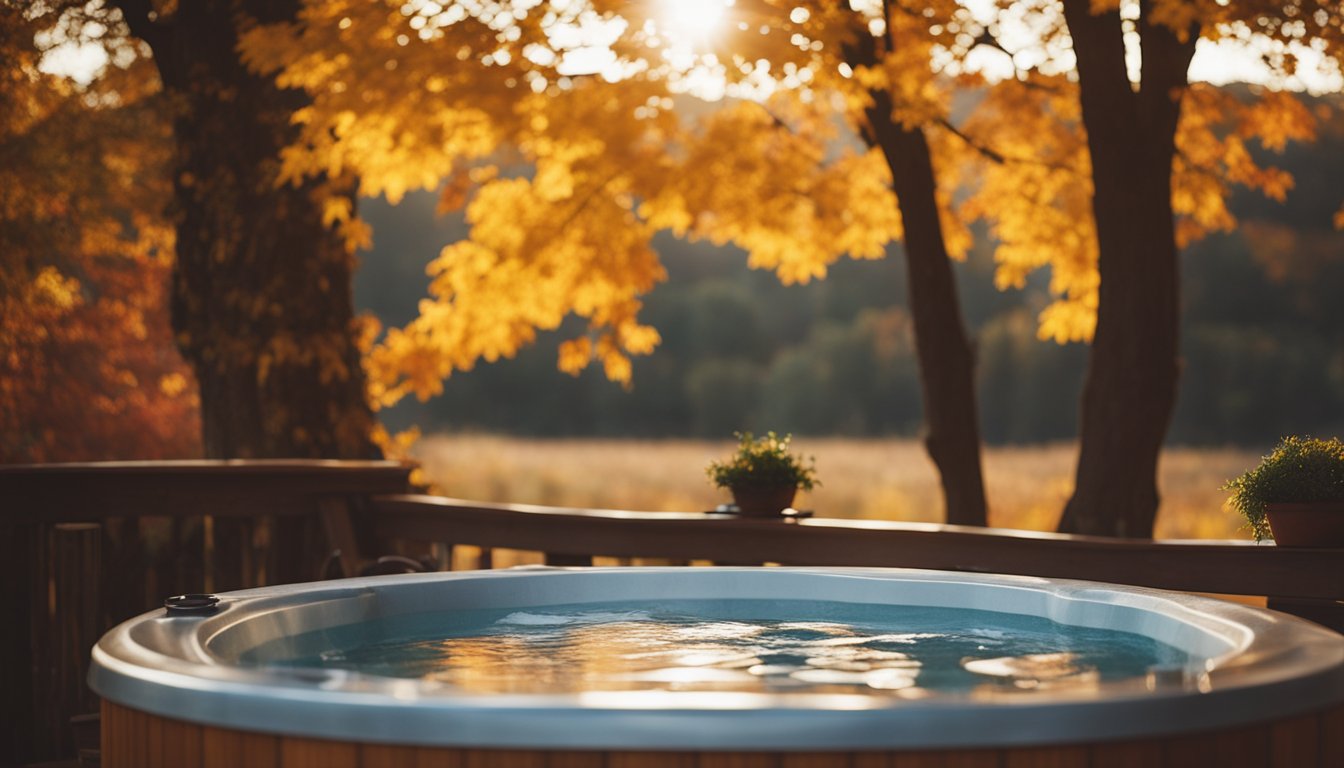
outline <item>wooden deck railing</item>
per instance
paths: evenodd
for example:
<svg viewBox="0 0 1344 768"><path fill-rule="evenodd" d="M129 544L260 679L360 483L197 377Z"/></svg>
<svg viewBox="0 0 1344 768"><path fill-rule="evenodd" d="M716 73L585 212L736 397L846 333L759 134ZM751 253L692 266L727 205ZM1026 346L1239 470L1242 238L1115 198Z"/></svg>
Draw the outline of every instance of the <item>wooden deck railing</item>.
<svg viewBox="0 0 1344 768"><path fill-rule="evenodd" d="M0 711L18 713L0 732L0 765L60 754L66 717L94 707L83 681L90 645L112 624L158 605L169 594L318 579L324 561L339 547L346 574L380 553L451 553L453 545L538 551L553 565L583 565L597 556L750 564L913 567L1096 580L1178 590L1268 596L1272 606L1302 614L1344 630L1344 549L1283 549L1245 542L1119 540L1021 531L842 519L755 520L720 514L629 512L483 503L407 493L409 468L389 462L170 462L0 467L0 616L14 620L0 625Z"/></svg>
<svg viewBox="0 0 1344 768"><path fill-rule="evenodd" d="M259 461L189 461L0 466L0 713L0 767L69 756L72 751L69 717L99 708L84 682L90 648L102 633L119 622L162 604L164 597L185 592L220 591L274 583L316 580L331 550L323 521L323 505L339 500L343 508L356 506L372 494L407 492L410 468L393 462Z"/></svg>
<svg viewBox="0 0 1344 768"><path fill-rule="evenodd" d="M1014 530L881 521L829 519L759 520L730 515L571 509L528 505L490 504L424 495L375 496L367 513L369 525L385 546L420 547L459 544L541 551L552 564L583 564L593 555L662 558L752 564L903 567L1001 573L1101 581L1176 590L1328 601L1344 598L1344 549L1285 549L1247 541L1167 541L1131 540Z"/></svg>

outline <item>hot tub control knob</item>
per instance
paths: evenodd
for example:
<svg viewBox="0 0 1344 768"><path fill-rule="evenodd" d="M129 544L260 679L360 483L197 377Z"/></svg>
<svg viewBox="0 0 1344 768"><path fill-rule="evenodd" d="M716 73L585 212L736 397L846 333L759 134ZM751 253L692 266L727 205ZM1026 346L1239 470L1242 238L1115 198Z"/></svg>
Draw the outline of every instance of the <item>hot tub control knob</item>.
<svg viewBox="0 0 1344 768"><path fill-rule="evenodd" d="M200 614L214 612L221 599L214 594L190 593L170 597L164 600L164 606L170 614Z"/></svg>

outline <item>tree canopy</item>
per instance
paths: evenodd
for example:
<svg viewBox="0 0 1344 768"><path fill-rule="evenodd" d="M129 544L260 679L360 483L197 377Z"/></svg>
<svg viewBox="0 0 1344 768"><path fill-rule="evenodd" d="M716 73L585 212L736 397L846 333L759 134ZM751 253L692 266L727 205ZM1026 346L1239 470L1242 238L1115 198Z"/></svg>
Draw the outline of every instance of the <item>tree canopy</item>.
<svg viewBox="0 0 1344 768"><path fill-rule="evenodd" d="M19 70L5 97L70 104L109 120L149 119L133 107L163 87L160 115L138 134L160 144L118 160L117 127L85 123L72 155L123 174L99 187L113 192L82 219L105 217L119 249L165 271L171 246L174 337L201 385L206 451L221 455L365 455L373 423L367 408L436 395L453 372L514 355L542 332L569 329L556 364L573 374L598 361L606 377L629 386L634 356L649 355L663 335L643 314L648 295L669 273L652 240L657 234L742 248L752 267L773 270L786 285L824 277L839 258L878 259L904 240L932 454L943 433L938 414L962 411L961 442L977 445L972 355L947 259L963 259L977 238L993 240L996 286L1019 289L1045 268L1052 300L1037 316L1037 334L1059 342L1096 340L1092 359L1130 362L1092 368L1094 381L1157 381L1151 414L1139 419L1153 453L1166 429L1177 364L1176 251L1238 224L1227 201L1239 187L1282 200L1293 181L1267 154L1312 138L1329 116L1274 88L1228 89L1188 82L1186 67L1197 45L1235 40L1256 47L1282 80L1316 65L1338 73L1344 13L1332 3L1177 0L960 3L863 0L806 4L770 0L706 3L694 19L675 3L319 0L182 4L119 0L108 5L56 4L46 11L9 12ZM347 292L353 255L373 234L355 209L359 195L397 200L417 189L438 193L440 211L462 211L470 231L428 260L428 293L410 323L382 330L352 315ZM39 35L65 23L125 37L126 60L82 92L36 73ZM32 258L14 261L6 311L54 319L75 308L74 270ZM26 136L46 107L31 106L6 131ZM162 393L190 393L190 378L164 374ZM714 381L738 382L741 372L723 370ZM172 190L168 222L156 214ZM135 306L163 306L162 293Z"/></svg>
<svg viewBox="0 0 1344 768"><path fill-rule="evenodd" d="M120 62L86 88L40 70L39 32L51 27L54 18L7 4L0 8L0 58L7 63L0 75L0 461L42 461L169 457L195 454L200 434L193 428L198 400L191 374L173 349L167 320L166 279L172 262L173 232L160 213L168 198L166 130L154 81L121 43L107 41Z"/></svg>

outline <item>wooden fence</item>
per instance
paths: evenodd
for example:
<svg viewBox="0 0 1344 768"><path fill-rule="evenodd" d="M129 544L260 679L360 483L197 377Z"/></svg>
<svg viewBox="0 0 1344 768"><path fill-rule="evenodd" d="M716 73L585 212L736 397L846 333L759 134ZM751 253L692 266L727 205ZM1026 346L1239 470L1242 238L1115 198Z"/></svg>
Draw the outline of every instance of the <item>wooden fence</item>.
<svg viewBox="0 0 1344 768"><path fill-rule="evenodd" d="M83 683L89 648L108 626L153 607L170 594L310 580L335 570L352 573L378 555L438 553L449 568L454 545L480 547L487 568L494 547L535 551L555 565L585 565L595 556L752 564L914 567L1094 580L1178 590L1271 597L1269 604L1344 629L1344 549L1284 549L1244 542L1122 540L1009 530L841 519L759 520L719 514L630 512L483 503L407 493L409 468L388 462L230 462L134 463L0 467L0 615L18 619L0 629L0 704L17 715L14 729L0 729L0 764L69 754L67 717L96 707Z"/></svg>
<svg viewBox="0 0 1344 768"><path fill-rule="evenodd" d="M162 604L165 597L186 592L223 591L260 585L316 580L330 551L321 508L334 499L353 509L371 495L408 491L409 467L390 462L258 461L199 461L0 466L0 697L0 767L72 755L70 716L98 710L98 702L84 683L90 649L102 633L119 622Z"/></svg>

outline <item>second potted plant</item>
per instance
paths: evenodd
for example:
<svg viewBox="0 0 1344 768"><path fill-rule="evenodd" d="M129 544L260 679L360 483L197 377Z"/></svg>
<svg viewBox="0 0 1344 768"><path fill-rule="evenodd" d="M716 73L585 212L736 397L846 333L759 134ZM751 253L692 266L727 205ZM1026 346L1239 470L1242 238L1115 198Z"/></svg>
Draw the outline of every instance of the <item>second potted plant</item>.
<svg viewBox="0 0 1344 768"><path fill-rule="evenodd" d="M749 433L738 433L739 443L736 453L725 462L711 462L706 472L715 486L727 488L731 491L741 514L752 517L774 517L792 506L797 490L810 490L819 483L815 477L815 460L810 457L805 465L801 457L789 453L791 434L780 437L773 432L756 439Z"/></svg>
<svg viewBox="0 0 1344 768"><path fill-rule="evenodd" d="M1223 488L1231 492L1230 505L1245 517L1257 541L1272 537L1280 546L1344 547L1344 443L1337 438L1325 439L1290 436L1284 438L1273 452L1263 458L1258 466L1226 484Z"/></svg>

